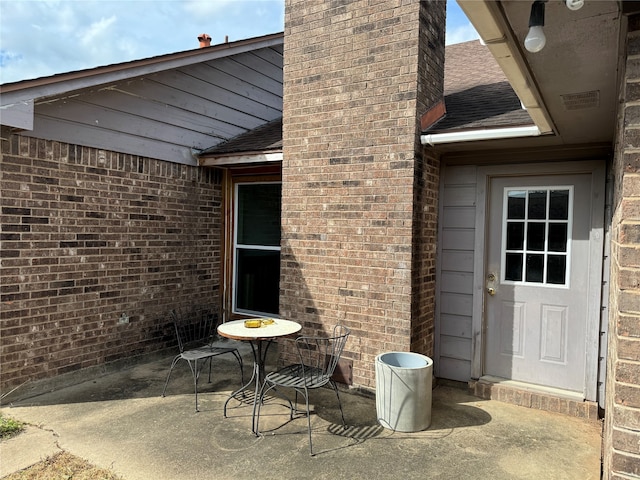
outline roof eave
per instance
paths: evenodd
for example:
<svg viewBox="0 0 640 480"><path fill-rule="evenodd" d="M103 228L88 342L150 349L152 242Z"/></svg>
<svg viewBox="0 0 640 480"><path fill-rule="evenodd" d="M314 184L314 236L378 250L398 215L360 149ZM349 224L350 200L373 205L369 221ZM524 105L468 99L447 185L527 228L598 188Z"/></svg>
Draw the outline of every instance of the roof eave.
<svg viewBox="0 0 640 480"><path fill-rule="evenodd" d="M198 160L198 165L202 167L221 167L235 165L246 165L262 163L282 162L283 158L282 150L269 150L271 151L247 152L238 152L225 154L205 155L201 156Z"/></svg>
<svg viewBox="0 0 640 480"><path fill-rule="evenodd" d="M459 5L482 39L494 57L541 134L557 133L556 128L548 111L533 77L525 61L521 50L498 2L486 0L457 0Z"/></svg>

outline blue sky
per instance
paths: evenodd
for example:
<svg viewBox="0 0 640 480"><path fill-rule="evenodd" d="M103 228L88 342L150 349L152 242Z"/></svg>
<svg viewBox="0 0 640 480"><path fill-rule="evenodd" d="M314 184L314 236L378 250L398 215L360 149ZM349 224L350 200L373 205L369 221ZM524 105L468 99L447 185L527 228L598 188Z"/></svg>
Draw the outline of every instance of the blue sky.
<svg viewBox="0 0 640 480"><path fill-rule="evenodd" d="M198 47L197 35L207 32L212 38L212 44L222 43L227 35L232 41L283 31L284 25L284 0L0 0L0 83L12 82L187 50ZM477 38L477 34L457 5L455 1L447 0L447 43L457 43Z"/></svg>

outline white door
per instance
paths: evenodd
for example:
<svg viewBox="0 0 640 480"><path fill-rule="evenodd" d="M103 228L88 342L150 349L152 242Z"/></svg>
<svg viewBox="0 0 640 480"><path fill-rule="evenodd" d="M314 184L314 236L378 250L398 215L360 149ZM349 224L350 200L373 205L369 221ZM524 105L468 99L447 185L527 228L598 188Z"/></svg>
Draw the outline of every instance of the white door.
<svg viewBox="0 0 640 480"><path fill-rule="evenodd" d="M483 371L485 375L579 392L585 391L585 370L587 362L586 339L590 327L588 318L590 263L601 262L601 258L590 259L590 240L592 208L591 174L514 177L495 177L490 180L488 230L485 244L487 255L485 278L485 322Z"/></svg>

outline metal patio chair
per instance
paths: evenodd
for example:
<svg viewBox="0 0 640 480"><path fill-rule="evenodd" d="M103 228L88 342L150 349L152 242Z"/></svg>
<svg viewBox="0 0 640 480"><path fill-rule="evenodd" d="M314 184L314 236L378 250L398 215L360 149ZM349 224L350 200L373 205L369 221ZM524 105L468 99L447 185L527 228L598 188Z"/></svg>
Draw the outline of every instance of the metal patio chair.
<svg viewBox="0 0 640 480"><path fill-rule="evenodd" d="M309 391L320 387L329 386L335 391L341 415L343 428L346 429L344 415L337 387L332 377L351 331L346 326L336 325L331 336L301 336L296 339L295 343L299 357L299 363L288 366L266 375L257 404L256 423L256 435L259 435L259 429L260 409L267 393L279 387L293 389L295 393L295 407L288 397L282 396L289 402L290 412L290 420L293 420L294 412L297 412L298 394L302 395L305 399L310 451L313 456L309 402Z"/></svg>
<svg viewBox="0 0 640 480"><path fill-rule="evenodd" d="M238 350L231 341L222 341L217 338L217 327L220 321L218 314L205 309L198 309L184 310L174 309L169 312L174 328L180 353L173 358L162 394L164 398L173 369L180 360L186 361L193 375L195 395L195 409L198 413L198 382L202 368L209 362L209 383L211 383L212 358L219 355L232 354L239 364L241 376L241 385L244 385L243 360Z"/></svg>

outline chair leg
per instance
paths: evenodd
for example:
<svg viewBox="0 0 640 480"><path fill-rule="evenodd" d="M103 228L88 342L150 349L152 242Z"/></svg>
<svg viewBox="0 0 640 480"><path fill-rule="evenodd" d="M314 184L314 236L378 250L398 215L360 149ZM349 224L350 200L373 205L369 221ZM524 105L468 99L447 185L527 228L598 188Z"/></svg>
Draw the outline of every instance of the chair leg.
<svg viewBox="0 0 640 480"><path fill-rule="evenodd" d="M170 368L162 393L162 397L165 397L166 390L173 370L175 366L180 359L182 357L179 355L173 358Z"/></svg>
<svg viewBox="0 0 640 480"><path fill-rule="evenodd" d="M312 444L311 423L310 411L309 404L309 394L307 390L305 388L305 394L304 392L306 406L306 410L308 427L308 435L309 439L310 455L314 456Z"/></svg>
<svg viewBox="0 0 640 480"><path fill-rule="evenodd" d="M189 366L192 372L194 381L195 399L195 411L199 413L198 404L198 381L199 373L197 367L197 360L194 361L195 365L192 365L190 361L188 361Z"/></svg>
<svg viewBox="0 0 640 480"><path fill-rule="evenodd" d="M304 397L305 395L307 417L308 425L308 431L310 451L311 456L314 456L312 442L312 436L311 421L309 403L309 393L305 388ZM331 385L336 394L337 399L341 414L343 429L346 429L346 424L339 394L336 384L332 381L330 381L330 385ZM296 397L298 392L296 389Z"/></svg>
<svg viewBox="0 0 640 480"><path fill-rule="evenodd" d="M331 381L330 383L336 394L337 399L341 414L343 429L346 429L346 424L339 394L337 387L337 386L334 381Z"/></svg>

